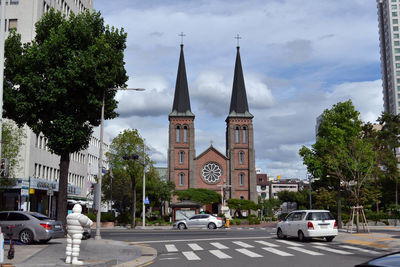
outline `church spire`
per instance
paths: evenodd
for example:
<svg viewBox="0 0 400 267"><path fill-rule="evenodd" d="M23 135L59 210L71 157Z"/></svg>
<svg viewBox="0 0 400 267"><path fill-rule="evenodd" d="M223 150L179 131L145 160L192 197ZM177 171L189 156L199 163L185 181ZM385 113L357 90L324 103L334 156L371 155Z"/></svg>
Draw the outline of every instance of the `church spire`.
<svg viewBox="0 0 400 267"><path fill-rule="evenodd" d="M253 115L249 113L246 91L242 68L240 55L239 46L237 46L237 54L236 58L234 75L231 99L229 117L253 117ZM234 38L240 38L239 36Z"/></svg>
<svg viewBox="0 0 400 267"><path fill-rule="evenodd" d="M175 92L173 106L170 116L195 116L191 111L190 103L188 86L186 73L184 56L183 49L183 43L179 46L181 47L179 63L176 82Z"/></svg>

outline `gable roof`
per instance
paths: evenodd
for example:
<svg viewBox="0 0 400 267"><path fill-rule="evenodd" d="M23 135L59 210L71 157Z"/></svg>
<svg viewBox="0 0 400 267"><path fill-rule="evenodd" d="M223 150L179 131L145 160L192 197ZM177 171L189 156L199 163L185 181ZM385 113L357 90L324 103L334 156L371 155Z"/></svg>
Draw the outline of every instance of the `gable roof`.
<svg viewBox="0 0 400 267"><path fill-rule="evenodd" d="M211 151L213 151L219 155L224 159L227 160L228 158L223 154L216 149L211 145L210 146L210 147L197 156L195 159L196 160L204 156Z"/></svg>

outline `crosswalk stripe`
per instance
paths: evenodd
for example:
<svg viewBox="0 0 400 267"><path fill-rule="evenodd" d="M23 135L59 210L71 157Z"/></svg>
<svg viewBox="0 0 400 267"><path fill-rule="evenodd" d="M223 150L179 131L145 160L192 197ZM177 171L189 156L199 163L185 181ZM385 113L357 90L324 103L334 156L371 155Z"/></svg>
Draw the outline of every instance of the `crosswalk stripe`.
<svg viewBox="0 0 400 267"><path fill-rule="evenodd" d="M245 248L253 248L254 246L248 244L241 241L232 241L233 243Z"/></svg>
<svg viewBox="0 0 400 267"><path fill-rule="evenodd" d="M195 243L189 243L188 245L192 250L197 251L203 250L204 249L197 244Z"/></svg>
<svg viewBox="0 0 400 267"><path fill-rule="evenodd" d="M331 252L344 255L348 255L353 254L353 253L341 250L334 249L329 247L323 246L314 246L314 248L315 248Z"/></svg>
<svg viewBox="0 0 400 267"><path fill-rule="evenodd" d="M275 241L279 242L289 245L299 247L304 246L301 244L290 241L284 240L277 240Z"/></svg>
<svg viewBox="0 0 400 267"><path fill-rule="evenodd" d="M246 249L237 249L235 250L243 254L252 258L257 257L263 257L262 255L255 253Z"/></svg>
<svg viewBox="0 0 400 267"><path fill-rule="evenodd" d="M210 250L209 252L211 253L217 257L221 259L225 259L232 258L232 257L219 250Z"/></svg>
<svg viewBox="0 0 400 267"><path fill-rule="evenodd" d="M368 253L373 254L381 254L381 253L371 250L369 250L361 248L355 247L344 245L340 245L340 247L348 249L357 250L359 251Z"/></svg>
<svg viewBox="0 0 400 267"><path fill-rule="evenodd" d="M228 247L218 242L211 242L210 244L219 249L228 249Z"/></svg>
<svg viewBox="0 0 400 267"><path fill-rule="evenodd" d="M165 245L166 248L168 252L177 252L178 251L175 245L171 244L167 244L169 245Z"/></svg>
<svg viewBox="0 0 400 267"><path fill-rule="evenodd" d="M185 257L189 260L200 260L200 258L192 251L185 251L187 252L182 252Z"/></svg>
<svg viewBox="0 0 400 267"><path fill-rule="evenodd" d="M299 247L287 247L290 249L298 251L304 253L311 255L317 256L318 255L324 255L324 254L317 252L309 250Z"/></svg>
<svg viewBox="0 0 400 267"><path fill-rule="evenodd" d="M254 241L257 243L270 247L279 247L279 245L278 245L264 241Z"/></svg>
<svg viewBox="0 0 400 267"><path fill-rule="evenodd" d="M280 250L270 247L263 247L262 249L275 254L282 256L294 256L294 255Z"/></svg>

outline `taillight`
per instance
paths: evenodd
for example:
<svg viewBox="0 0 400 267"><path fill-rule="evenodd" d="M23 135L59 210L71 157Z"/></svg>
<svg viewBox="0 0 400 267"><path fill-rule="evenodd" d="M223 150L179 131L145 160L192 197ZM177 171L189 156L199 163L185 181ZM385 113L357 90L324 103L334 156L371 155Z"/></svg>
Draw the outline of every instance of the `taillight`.
<svg viewBox="0 0 400 267"><path fill-rule="evenodd" d="M313 225L312 222L309 221L307 227L308 225L308 229L312 229L313 231L314 227Z"/></svg>
<svg viewBox="0 0 400 267"><path fill-rule="evenodd" d="M52 228L52 226L48 224L40 224L41 226L47 230L51 230Z"/></svg>
<svg viewBox="0 0 400 267"><path fill-rule="evenodd" d="M334 228L337 228L337 222L335 220L334 224Z"/></svg>
<svg viewBox="0 0 400 267"><path fill-rule="evenodd" d="M218 218L216 219L222 221L224 219L220 218Z"/></svg>

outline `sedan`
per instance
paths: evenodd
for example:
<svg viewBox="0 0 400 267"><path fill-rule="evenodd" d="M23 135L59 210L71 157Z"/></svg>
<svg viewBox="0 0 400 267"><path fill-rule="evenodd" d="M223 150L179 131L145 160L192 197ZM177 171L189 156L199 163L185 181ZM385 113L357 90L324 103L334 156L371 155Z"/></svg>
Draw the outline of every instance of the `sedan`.
<svg viewBox="0 0 400 267"><path fill-rule="evenodd" d="M203 228L214 229L223 227L224 223L222 218L207 214L198 214L188 218L186 217L182 220L178 221L173 224L173 228L176 228L181 230L191 228Z"/></svg>
<svg viewBox="0 0 400 267"><path fill-rule="evenodd" d="M6 211L4 212L0 212L0 224L2 232L5 234L5 238L9 237L11 233L10 226L12 226L12 231L13 239L21 242L25 244L29 244L35 241L45 243L54 238L60 238L64 237L64 230L62 224L62 222L58 221L52 220L44 215L39 213L34 212L14 211Z"/></svg>
<svg viewBox="0 0 400 267"><path fill-rule="evenodd" d="M297 210L288 214L286 218L281 220L277 225L277 237L281 239L290 236L297 237L301 241L305 241L311 238L325 238L327 242L331 242L338 234L337 223L332 214L327 210Z"/></svg>
<svg viewBox="0 0 400 267"><path fill-rule="evenodd" d="M396 253L391 253L386 255L375 258L367 262L357 265L354 266L356 267L373 267L371 266L380 267L393 267L400 266L400 252L394 252Z"/></svg>

